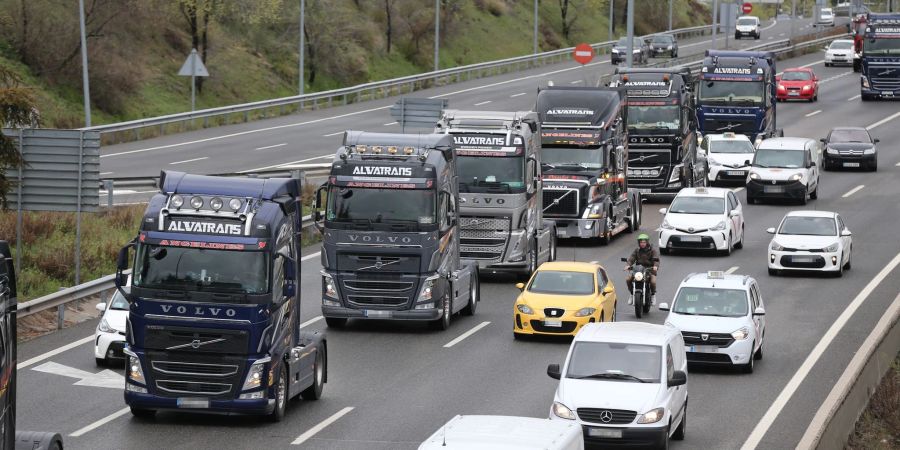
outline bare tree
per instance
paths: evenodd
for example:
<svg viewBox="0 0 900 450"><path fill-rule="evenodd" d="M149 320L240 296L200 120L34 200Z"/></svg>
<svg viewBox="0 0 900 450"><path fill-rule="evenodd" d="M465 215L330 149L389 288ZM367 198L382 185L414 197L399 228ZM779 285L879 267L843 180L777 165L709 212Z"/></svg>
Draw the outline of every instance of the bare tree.
<svg viewBox="0 0 900 450"><path fill-rule="evenodd" d="M387 53L391 52L392 45L393 31L393 13L395 0L384 0L384 7L386 19L386 49Z"/></svg>
<svg viewBox="0 0 900 450"><path fill-rule="evenodd" d="M576 8L574 4L574 0L558 0L562 24L562 30L564 38L568 41L574 24L577 19Z"/></svg>

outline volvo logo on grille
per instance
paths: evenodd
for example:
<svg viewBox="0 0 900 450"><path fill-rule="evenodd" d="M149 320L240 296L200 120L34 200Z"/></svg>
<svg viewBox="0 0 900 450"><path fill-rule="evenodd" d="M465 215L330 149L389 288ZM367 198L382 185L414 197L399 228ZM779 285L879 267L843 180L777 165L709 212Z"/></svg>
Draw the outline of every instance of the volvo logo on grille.
<svg viewBox="0 0 900 450"><path fill-rule="evenodd" d="M611 412L607 410L603 410L600 414L599 416L600 420L604 423L608 423L612 421L612 414Z"/></svg>
<svg viewBox="0 0 900 450"><path fill-rule="evenodd" d="M771 183L771 184L775 185L773 184L776 184L776 180L772 180Z"/></svg>
<svg viewBox="0 0 900 450"><path fill-rule="evenodd" d="M190 344L191 347L195 349L199 348L201 344L200 340L193 340Z"/></svg>
<svg viewBox="0 0 900 450"><path fill-rule="evenodd" d="M701 334L701 337L702 341L708 341L709 337L709 334Z"/></svg>

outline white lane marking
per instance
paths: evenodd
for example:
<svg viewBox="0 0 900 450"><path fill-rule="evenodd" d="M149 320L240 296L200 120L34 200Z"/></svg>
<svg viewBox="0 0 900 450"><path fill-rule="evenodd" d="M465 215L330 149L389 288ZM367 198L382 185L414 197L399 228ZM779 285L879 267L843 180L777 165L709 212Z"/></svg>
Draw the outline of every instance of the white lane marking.
<svg viewBox="0 0 900 450"><path fill-rule="evenodd" d="M573 80L575 81L570 81L570 84L579 84L583 82L582 80Z"/></svg>
<svg viewBox="0 0 900 450"><path fill-rule="evenodd" d="M900 167L900 163L899 161L896 165L895 163L895 166Z"/></svg>
<svg viewBox="0 0 900 450"><path fill-rule="evenodd" d="M203 160L208 159L208 157L198 157L200 158L196 158L187 160L172 162L168 164L170 165L174 165Z"/></svg>
<svg viewBox="0 0 900 450"><path fill-rule="evenodd" d="M390 126L398 124L398 122L396 121L392 122L383 124L383 126Z"/></svg>
<svg viewBox="0 0 900 450"><path fill-rule="evenodd" d="M299 328L303 328L316 322L324 318L322 317L324 316L317 316L300 324Z"/></svg>
<svg viewBox="0 0 900 450"><path fill-rule="evenodd" d="M779 33L778 36L781 37L785 36L785 33Z"/></svg>
<svg viewBox="0 0 900 450"><path fill-rule="evenodd" d="M857 192L865 187L864 185L858 185L846 193L842 195L842 198L847 198L851 196Z"/></svg>
<svg viewBox="0 0 900 450"><path fill-rule="evenodd" d="M777 20L773 20L773 23L770 25L761 29L760 31L764 31L772 28L778 24Z"/></svg>
<svg viewBox="0 0 900 450"><path fill-rule="evenodd" d="M106 369L96 373L93 373L51 361L49 361L39 366L31 368L31 370L77 379L74 385L82 386L99 387L122 390L125 383L124 376L116 372Z"/></svg>
<svg viewBox="0 0 900 450"><path fill-rule="evenodd" d="M319 159L331 158L335 156L332 154L324 155L291 162L286 162L274 165L266 166L258 168L240 171L236 172L240 174L249 173L257 171L289 165L297 164L311 161Z"/></svg>
<svg viewBox="0 0 900 450"><path fill-rule="evenodd" d="M738 188L733 188L732 191L736 193L739 192L743 191L746 188L742 187L736 187Z"/></svg>
<svg viewBox="0 0 900 450"><path fill-rule="evenodd" d="M330 137L342 134L346 131L340 131L338 132L332 133L323 135L323 137Z"/></svg>
<svg viewBox="0 0 900 450"><path fill-rule="evenodd" d="M491 101L489 100L487 101L485 101L474 104L474 106L479 106L491 103Z"/></svg>
<svg viewBox="0 0 900 450"><path fill-rule="evenodd" d="M733 266L725 271L726 274L731 274L735 272L735 271L739 269L739 266Z"/></svg>
<svg viewBox="0 0 900 450"><path fill-rule="evenodd" d="M126 407L106 417L99 420L76 431L70 434L69 436L74 437L78 437L83 435L89 432L130 412L130 408Z"/></svg>
<svg viewBox="0 0 900 450"><path fill-rule="evenodd" d="M442 347L449 348L460 342L486 326L491 323L488 321L484 321L446 344Z"/></svg>
<svg viewBox="0 0 900 450"><path fill-rule="evenodd" d="M755 449L792 396L834 339L862 304L874 290L900 263L900 252L863 288L863 289L833 323L822 338L809 354L803 363L766 412L760 421L750 434L741 449L746 450Z"/></svg>
<svg viewBox="0 0 900 450"><path fill-rule="evenodd" d="M527 95L527 93L518 93L516 94L510 95L510 98L513 98L524 95Z"/></svg>
<svg viewBox="0 0 900 450"><path fill-rule="evenodd" d="M115 172L101 172L99 175L101 176L106 175L112 174Z"/></svg>
<svg viewBox="0 0 900 450"><path fill-rule="evenodd" d="M811 112L805 115L806 117L810 117L821 113L823 111L821 110L818 110Z"/></svg>
<svg viewBox="0 0 900 450"><path fill-rule="evenodd" d="M853 75L853 72L845 72L838 75L833 76L825 79L820 80L819 83L820 85L826 83L836 80L849 75Z"/></svg>
<svg viewBox="0 0 900 450"><path fill-rule="evenodd" d="M321 252L315 252L315 253L304 256L299 260L303 261L306 261L314 258L319 257Z"/></svg>
<svg viewBox="0 0 900 450"><path fill-rule="evenodd" d="M90 335L83 338L58 348L39 355L17 364L17 370L22 369L39 362L52 357L76 347L92 341L94 339L94 335Z"/></svg>
<svg viewBox="0 0 900 450"><path fill-rule="evenodd" d="M769 36L768 38L767 36L767 40L773 40L774 38L773 36Z"/></svg>
<svg viewBox="0 0 900 450"><path fill-rule="evenodd" d="M852 101L857 99L861 97L861 95L857 94L859 95L856 95L847 99L847 101Z"/></svg>
<svg viewBox="0 0 900 450"><path fill-rule="evenodd" d="M302 444L319 432L353 410L355 407L345 407L333 415L316 425L299 436L292 442L292 445L298 445Z"/></svg>
<svg viewBox="0 0 900 450"><path fill-rule="evenodd" d="M890 121L898 117L900 117L900 112L898 112L886 118L867 126L866 125L866 129L870 130Z"/></svg>
<svg viewBox="0 0 900 450"><path fill-rule="evenodd" d="M256 148L253 150L262 150L280 147L288 145L287 143L281 143L279 144L278 144L266 146Z"/></svg>

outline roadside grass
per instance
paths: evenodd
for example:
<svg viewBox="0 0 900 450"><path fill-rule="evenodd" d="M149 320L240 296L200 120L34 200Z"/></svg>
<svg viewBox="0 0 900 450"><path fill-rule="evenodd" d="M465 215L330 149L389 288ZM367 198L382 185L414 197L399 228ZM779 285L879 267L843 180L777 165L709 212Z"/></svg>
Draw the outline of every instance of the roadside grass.
<svg viewBox="0 0 900 450"><path fill-rule="evenodd" d="M850 450L863 449L873 449L884 450L900 448L900 353L894 361L890 370L885 374L880 385L870 399L868 406L857 422L855 431L851 436L846 449Z"/></svg>

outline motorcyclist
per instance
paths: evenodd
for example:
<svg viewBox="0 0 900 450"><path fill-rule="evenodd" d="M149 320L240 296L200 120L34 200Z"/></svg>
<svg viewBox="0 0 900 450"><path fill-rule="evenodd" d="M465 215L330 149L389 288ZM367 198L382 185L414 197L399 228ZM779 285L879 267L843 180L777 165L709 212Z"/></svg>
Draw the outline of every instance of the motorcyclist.
<svg viewBox="0 0 900 450"><path fill-rule="evenodd" d="M652 247L649 241L649 236L642 232L638 237L638 246L627 259L628 264L625 268L628 273L626 280L629 291L633 294L633 275L630 271L635 263L651 268L651 273L649 279L649 283L651 294L651 304L655 304L656 300L656 276L658 269L660 260L658 251ZM633 304L633 296L629 296L629 305Z"/></svg>

